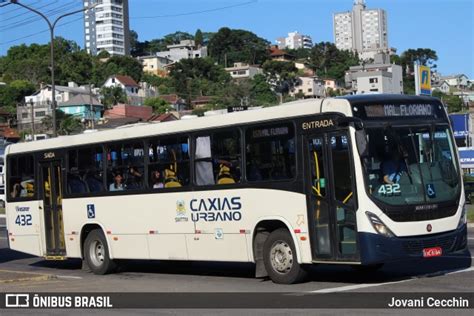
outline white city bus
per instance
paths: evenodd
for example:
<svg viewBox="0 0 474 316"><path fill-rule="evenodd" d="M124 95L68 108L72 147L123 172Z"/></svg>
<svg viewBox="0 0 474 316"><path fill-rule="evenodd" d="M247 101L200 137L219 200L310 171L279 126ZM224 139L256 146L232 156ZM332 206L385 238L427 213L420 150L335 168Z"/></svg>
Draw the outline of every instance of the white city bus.
<svg viewBox="0 0 474 316"><path fill-rule="evenodd" d="M116 266L116 259L144 259L255 262L257 277L269 276L276 283L294 283L302 280L309 264L336 263L375 269L387 262L409 258L443 256L465 250L467 237L463 189L456 149L445 109L438 99L395 95L368 95L325 99L304 100L273 107L180 121L137 126L12 145L7 148L7 223L9 244L12 249L53 260L81 257L95 274L111 273Z"/></svg>

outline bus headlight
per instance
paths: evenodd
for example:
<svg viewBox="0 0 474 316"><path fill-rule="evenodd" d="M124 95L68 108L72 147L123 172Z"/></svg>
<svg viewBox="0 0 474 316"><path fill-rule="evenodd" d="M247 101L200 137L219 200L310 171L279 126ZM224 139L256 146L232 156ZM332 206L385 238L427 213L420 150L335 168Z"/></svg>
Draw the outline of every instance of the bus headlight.
<svg viewBox="0 0 474 316"><path fill-rule="evenodd" d="M466 204L464 204L461 215L457 228L459 228L465 224L467 223L467 211Z"/></svg>
<svg viewBox="0 0 474 316"><path fill-rule="evenodd" d="M386 237L393 237L395 236L391 230L374 214L370 212L366 211L366 214L375 230L380 234Z"/></svg>

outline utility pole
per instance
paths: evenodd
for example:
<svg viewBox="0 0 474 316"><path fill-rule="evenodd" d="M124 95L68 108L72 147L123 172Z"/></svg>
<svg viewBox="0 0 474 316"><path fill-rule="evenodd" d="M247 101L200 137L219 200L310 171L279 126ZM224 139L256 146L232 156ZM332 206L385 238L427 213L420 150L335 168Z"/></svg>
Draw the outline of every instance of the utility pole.
<svg viewBox="0 0 474 316"><path fill-rule="evenodd" d="M93 98L92 89L93 85L89 83L89 94L90 108L89 112L90 110L91 125L91 129L94 129L95 127L94 120L95 122L95 113L94 109Z"/></svg>
<svg viewBox="0 0 474 316"><path fill-rule="evenodd" d="M32 132L32 138L34 141L35 130L34 113L34 102L31 98L29 103L30 103L31 108L31 116Z"/></svg>
<svg viewBox="0 0 474 316"><path fill-rule="evenodd" d="M54 44L54 29L58 21L63 18L77 13L82 12L95 7L97 4L84 8L64 14L56 18L52 23L44 14L37 10L19 2L19 0L10 0L10 3L18 5L41 16L47 23L49 27L50 33L50 63L51 69L52 103L52 109L53 131L53 137L57 137L56 107L55 92L55 81L54 74L55 76Z"/></svg>

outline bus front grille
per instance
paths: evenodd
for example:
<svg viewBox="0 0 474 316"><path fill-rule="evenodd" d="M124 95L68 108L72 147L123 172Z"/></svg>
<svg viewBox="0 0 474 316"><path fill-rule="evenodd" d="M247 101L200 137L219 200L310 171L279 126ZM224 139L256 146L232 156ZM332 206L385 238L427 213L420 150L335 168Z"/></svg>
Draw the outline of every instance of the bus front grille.
<svg viewBox="0 0 474 316"><path fill-rule="evenodd" d="M451 251L455 244L456 240L456 236L439 236L441 237L428 238L413 240L408 240L403 242L403 246L406 252L411 255L421 255L424 248L438 247L442 247L443 253Z"/></svg>

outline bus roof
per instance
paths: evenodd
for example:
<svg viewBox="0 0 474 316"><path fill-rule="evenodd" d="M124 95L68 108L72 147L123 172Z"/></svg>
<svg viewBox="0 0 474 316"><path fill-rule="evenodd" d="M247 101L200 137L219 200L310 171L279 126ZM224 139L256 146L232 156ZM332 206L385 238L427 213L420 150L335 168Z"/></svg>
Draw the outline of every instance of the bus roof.
<svg viewBox="0 0 474 316"><path fill-rule="evenodd" d="M229 113L220 115L201 117L191 120L181 120L168 122L144 124L139 126L124 127L111 130L67 136L62 136L55 138L31 142L19 143L8 147L8 154L66 147L97 143L98 144L111 141L137 138L156 135L176 134L180 132L204 130L211 128L215 128L231 126L238 126L245 123L259 122L315 114L322 112L337 112L350 116L351 112L349 104L346 100L328 99L308 99L286 103L279 106L269 107L260 109Z"/></svg>
<svg viewBox="0 0 474 316"><path fill-rule="evenodd" d="M360 94L358 95L350 95L346 96L336 97L336 99L345 99L350 102L351 105L363 104L380 102L387 103L407 103L434 102L439 102L441 101L437 98L426 96L403 95L397 94Z"/></svg>

